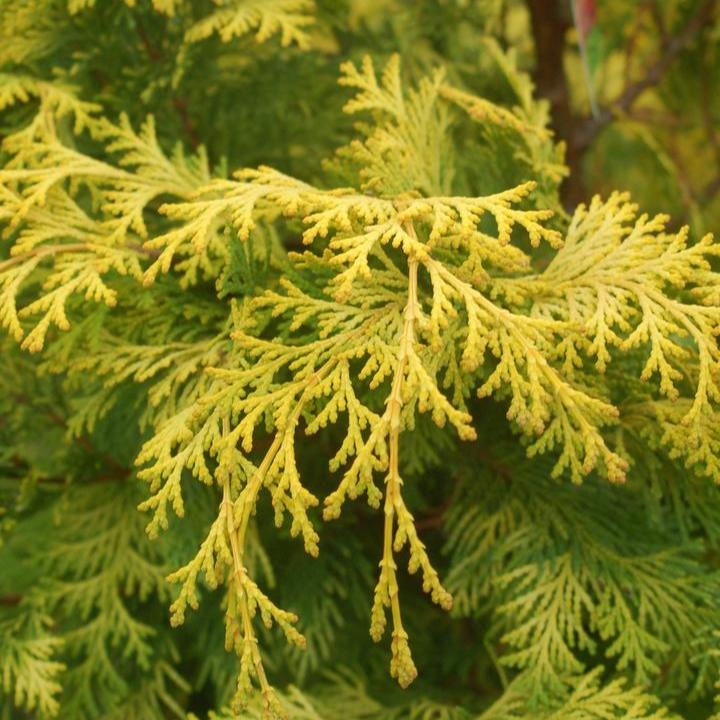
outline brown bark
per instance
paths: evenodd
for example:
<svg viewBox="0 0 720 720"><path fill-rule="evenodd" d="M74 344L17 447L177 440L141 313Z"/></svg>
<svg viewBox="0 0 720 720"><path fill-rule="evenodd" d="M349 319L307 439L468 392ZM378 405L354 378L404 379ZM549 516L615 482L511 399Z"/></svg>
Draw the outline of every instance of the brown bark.
<svg viewBox="0 0 720 720"><path fill-rule="evenodd" d="M570 176L564 181L561 192L564 205L570 209L583 200L586 194L580 170L582 151L571 141L575 134L577 120L571 110L569 89L564 69L563 59L566 46L566 35L572 24L569 2L565 0L527 0L531 18L533 37L536 50L536 60L535 81L538 93L550 101L553 127L558 138L566 141L566 162L570 169Z"/></svg>

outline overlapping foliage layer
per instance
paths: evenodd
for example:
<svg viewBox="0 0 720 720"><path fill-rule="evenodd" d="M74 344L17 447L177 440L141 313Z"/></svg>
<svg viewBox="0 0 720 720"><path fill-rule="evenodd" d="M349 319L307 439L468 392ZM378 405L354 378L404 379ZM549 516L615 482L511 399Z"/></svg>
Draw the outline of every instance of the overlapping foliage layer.
<svg viewBox="0 0 720 720"><path fill-rule="evenodd" d="M530 15L521 2L324 3L305 0L105 3L30 0L0 4L0 106L3 130L0 213L5 239L0 269L1 372L0 683L3 717L122 718L208 717L375 718L707 718L718 674L720 482L720 296L716 240L642 211L626 192L609 192L568 211L561 204L565 148L550 129L549 108L521 69ZM678 1L665 21L682 22L700 7ZM701 227L713 224L710 209L688 204Z"/></svg>

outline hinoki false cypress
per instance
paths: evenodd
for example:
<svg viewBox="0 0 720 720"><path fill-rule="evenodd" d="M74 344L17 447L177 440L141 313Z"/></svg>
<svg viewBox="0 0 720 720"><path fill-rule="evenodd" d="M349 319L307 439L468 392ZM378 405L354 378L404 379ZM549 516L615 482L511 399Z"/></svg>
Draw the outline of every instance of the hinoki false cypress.
<svg viewBox="0 0 720 720"><path fill-rule="evenodd" d="M224 94L240 67L261 75L265 63L305 63L311 78L324 27L307 0L159 2L137 9L34 0L0 10L0 109L6 114L0 201L7 251L0 263L3 413L1 466L10 486L1 560L9 569L0 616L0 678L10 717L165 718L212 710L211 717L667 718L679 694L708 697L717 663L718 581L714 552L720 532L716 483L720 478L720 303L717 242L641 212L625 192L596 197L566 215L556 194L566 171L543 104L535 100L512 55L486 39L484 47L518 95L510 108L470 92L452 70L403 68L399 55L389 56L380 72L369 55L340 65L340 83L353 128L332 108L334 126L296 129L318 138L265 149L283 168L220 161L210 117L190 114L184 91L203 86L203 57ZM80 94L91 62L73 42L105 17L136 34L137 66L93 70L98 97ZM253 152L250 96L239 97L237 126L221 98L218 107L248 154ZM404 701L369 664L369 635L389 652L389 675L409 693ZM138 88L146 66L154 74L135 107L119 107ZM336 136L346 141L319 163L314 153ZM330 84L307 84L318 107ZM433 603L420 603L418 585Z"/></svg>

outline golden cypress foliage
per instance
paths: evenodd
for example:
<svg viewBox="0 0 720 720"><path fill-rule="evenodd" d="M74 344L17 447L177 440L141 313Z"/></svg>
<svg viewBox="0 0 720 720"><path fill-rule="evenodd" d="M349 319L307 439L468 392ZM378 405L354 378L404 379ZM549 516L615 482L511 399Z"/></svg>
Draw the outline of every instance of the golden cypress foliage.
<svg viewBox="0 0 720 720"><path fill-rule="evenodd" d="M670 717L643 688L660 668L656 658L700 629L688 601L709 624L714 616L704 591L671 568L691 557L687 548L625 557L607 538L602 523L583 525L580 502L556 481L623 484L643 461L643 448L720 482L720 293L716 260L720 247L710 234L693 243L686 228L670 230L667 217L643 215L625 192L594 198L565 219L543 188L564 176L543 108L534 104L529 86L518 84L518 105L511 110L460 88L440 69L407 84L397 54L378 71L370 57L341 64L340 84L351 94L344 111L358 118L353 138L313 177L301 177L264 165L225 172L211 166L205 149L166 151L151 114L140 126L124 114L110 121L98 105L80 100L69 77L43 81L12 71L0 75L0 110L36 101L38 114L3 142L7 160L0 171L0 213L8 255L0 261L0 326L26 351L47 356L45 370L65 372L77 388L89 372L103 381L67 429L77 437L101 423L126 381L145 387L147 402L139 421L146 433L133 461L149 492L140 503L153 543L180 518L191 515L194 482L215 489L216 502L188 561L177 562L166 578L175 588L169 611L173 627L181 625L208 600L206 589L222 593L226 649L238 657L232 711L247 716L336 717L344 702L373 704L372 691L339 675L337 697L306 700L299 691L276 692L264 658L267 629L277 626L289 644L304 648L303 616L280 606L283 577L271 588L255 524L267 512L315 558L322 551L323 521L336 521L360 497L383 519L374 590L368 599L371 639L389 638L389 673L405 689L423 669L414 661L405 610L405 570L440 609L478 613L479 598L495 598L492 632L504 649L500 666L520 672L482 719L525 717L526 702L548 691L564 698L556 710L538 709L535 718ZM516 442L511 452L519 466L543 468L537 490L520 483L493 512L454 507L448 549L462 558L444 582L415 518L412 461L416 440L429 432L475 447L505 436L480 417L488 397L500 406ZM130 616L120 595L105 595L104 585L166 597L158 567L137 554L148 540L126 533L117 517L111 547L140 566L110 565L110 580L90 566L58 585L56 600L72 613L107 617L139 663L181 688L168 665L176 650L153 655L147 643L152 630ZM25 607L12 632L0 632L3 688L27 711L57 712L61 664L51 658L60 640L46 633L47 620L36 606ZM308 48L315 4L304 0L216 0L211 13L186 24L183 52L216 34L223 43L243 35ZM458 123L501 136L525 154L525 181L487 194L464 193L454 129ZM107 654L118 638L87 629L76 650L112 674ZM637 682L605 681L580 658L600 646ZM302 455L318 437L327 481L304 476ZM2 52L19 64L45 36L42 28ZM563 496L565 522L546 519L542 490ZM92 682L82 668L71 671L85 709L92 708ZM513 58L488 41L486 47L509 77L519 75ZM493 555L487 583L462 569ZM174 17L189 12L183 2L153 2L156 11ZM530 541L547 550L545 561L517 561ZM457 717L449 707L429 703L418 717ZM68 541L89 554L109 551L85 536ZM194 302L200 288L212 287L214 303ZM104 326L104 317L121 317L122 333ZM66 10L79 16L93 4L70 2ZM571 546L556 553L556 539L571 534ZM163 689L152 702L174 710ZM294 250L286 253L281 238L294 238ZM95 587L98 600L80 598ZM88 527L98 519L88 508Z"/></svg>

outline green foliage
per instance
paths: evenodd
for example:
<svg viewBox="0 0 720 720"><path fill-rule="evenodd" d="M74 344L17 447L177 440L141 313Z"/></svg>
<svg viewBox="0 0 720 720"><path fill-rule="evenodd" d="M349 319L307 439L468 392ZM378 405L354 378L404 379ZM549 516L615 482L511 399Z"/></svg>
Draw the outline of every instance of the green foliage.
<svg viewBox="0 0 720 720"><path fill-rule="evenodd" d="M58 681L58 675L64 668L63 664L52 659L62 641L48 632L49 618L40 614L37 608L30 607L24 612L19 612L16 617L5 619L0 630L0 657L3 669L3 692L8 693L12 692L15 705L31 710L36 710L42 715L55 715L58 709L58 702L55 696L62 689Z"/></svg>
<svg viewBox="0 0 720 720"><path fill-rule="evenodd" d="M5 240L0 261L0 568L0 701L6 717L119 718L409 718L417 720L574 719L706 717L711 711L718 675L720 496L720 303L717 241L641 211L626 192L610 189L565 208L566 145L551 128L550 101L537 97L527 69L531 15L524 2L235 0L103 3L27 0L0 3L0 220ZM703 233L714 217L697 206L692 213ZM620 22L619 5L609 2L602 23ZM608 138L600 132L587 155L604 152ZM692 3L677 2L679 24L693 13Z"/></svg>

